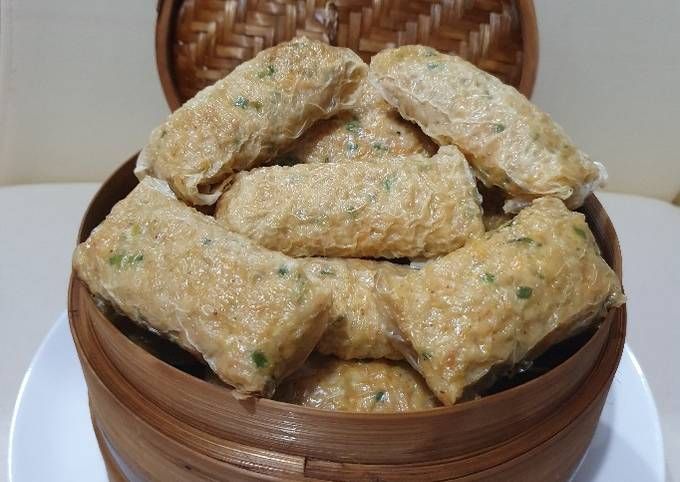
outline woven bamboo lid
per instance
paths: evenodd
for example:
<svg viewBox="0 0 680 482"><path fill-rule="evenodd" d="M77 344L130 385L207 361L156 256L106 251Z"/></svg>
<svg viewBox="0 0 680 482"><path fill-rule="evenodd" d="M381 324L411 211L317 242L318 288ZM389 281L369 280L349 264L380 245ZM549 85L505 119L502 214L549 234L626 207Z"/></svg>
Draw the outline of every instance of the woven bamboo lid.
<svg viewBox="0 0 680 482"><path fill-rule="evenodd" d="M534 85L538 56L538 37L535 13L532 0L194 0L159 0L156 34L156 59L162 86L171 109L175 110L198 91L223 77L239 64L266 48L299 35L303 35L353 49L366 61L383 48L416 43L423 44L461 56L513 86L529 97Z"/></svg>

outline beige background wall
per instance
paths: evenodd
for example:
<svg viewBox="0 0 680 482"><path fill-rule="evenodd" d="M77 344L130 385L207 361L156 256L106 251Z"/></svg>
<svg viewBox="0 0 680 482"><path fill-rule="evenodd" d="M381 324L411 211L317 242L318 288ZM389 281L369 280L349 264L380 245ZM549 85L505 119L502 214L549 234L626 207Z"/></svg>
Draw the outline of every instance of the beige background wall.
<svg viewBox="0 0 680 482"><path fill-rule="evenodd" d="M99 180L142 145L150 129L164 118L168 111L157 78L153 54L154 0L70 0L63 3L45 0L0 0L0 185L42 181ZM676 145L680 135L680 4L677 0L628 1L536 0L541 46L541 57L534 100L566 128L581 147L606 164L610 173L609 189L671 199L680 189L680 155Z"/></svg>

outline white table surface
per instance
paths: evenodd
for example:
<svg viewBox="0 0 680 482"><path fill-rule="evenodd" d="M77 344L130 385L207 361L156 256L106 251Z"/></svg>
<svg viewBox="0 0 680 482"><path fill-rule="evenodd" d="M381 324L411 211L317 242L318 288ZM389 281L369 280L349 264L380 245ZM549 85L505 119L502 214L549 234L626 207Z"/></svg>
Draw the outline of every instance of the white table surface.
<svg viewBox="0 0 680 482"><path fill-rule="evenodd" d="M0 188L0 334L0 352L3 356L0 373L0 481L7 478L7 439L15 398L24 373L41 340L66 306L66 294L71 255L81 217L98 184L93 183L31 185ZM680 385L677 381L677 369L680 365L680 262L680 209L662 201L627 195L600 192L600 197L615 225L621 242L624 264L624 283L628 299L628 330L627 341L637 356L655 395L661 419L667 458L667 477L669 481L680 482Z"/></svg>

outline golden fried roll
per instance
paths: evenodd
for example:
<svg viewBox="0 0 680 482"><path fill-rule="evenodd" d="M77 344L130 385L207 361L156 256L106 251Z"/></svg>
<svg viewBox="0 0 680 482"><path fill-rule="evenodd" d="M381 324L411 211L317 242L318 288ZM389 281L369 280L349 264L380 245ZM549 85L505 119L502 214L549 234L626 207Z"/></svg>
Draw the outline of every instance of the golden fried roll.
<svg viewBox="0 0 680 482"><path fill-rule="evenodd" d="M277 389L276 400L316 408L336 411L381 413L390 412L403 412L430 409L440 405L427 386L421 376L404 362L372 361L344 361L331 358L316 357Z"/></svg>
<svg viewBox="0 0 680 482"><path fill-rule="evenodd" d="M183 199L194 204L213 204L218 198L225 183L232 173L250 168L270 159L284 150L310 126L317 120L329 117L353 104L356 92L368 69L359 57L349 49L335 47L305 38L298 38L265 50L252 59L238 66L222 80L204 89L171 115L167 121L152 132L149 142L140 155L136 172L141 179L147 173L168 181L175 192Z"/></svg>
<svg viewBox="0 0 680 482"><path fill-rule="evenodd" d="M401 353L393 348L389 340L389 336L394 327L391 317L391 311L387 309L382 298L377 293L375 283L377 274L386 277L404 276L412 270L408 267L387 262L355 259L321 258L311 258L305 260L306 272L310 278L317 279L332 292L333 301L330 313L329 326L316 349L322 353L344 359L388 358L393 360L402 359Z"/></svg>
<svg viewBox="0 0 680 482"><path fill-rule="evenodd" d="M186 340L222 379L242 393L271 396L276 383L303 363L326 329L331 294L306 276L301 262L259 247L242 236L226 231L211 218L200 213L155 188L160 181L147 177L123 200L116 205L108 216L75 251L73 265L80 279L84 281L93 293L107 300L133 320L172 338Z"/></svg>
<svg viewBox="0 0 680 482"><path fill-rule="evenodd" d="M363 81L356 105L352 109L342 112L330 119L318 122L305 133L295 145L294 149L281 157L287 163L315 163L340 162L391 158L413 154L431 155L437 150L432 141L424 135L418 126L402 118L397 111L386 102L369 82Z"/></svg>
<svg viewBox="0 0 680 482"><path fill-rule="evenodd" d="M395 310L395 318L402 335L413 349L404 351L408 359L423 375L438 398L446 405L454 404L465 388L474 384L495 367L510 365L536 356L549 346L574 334L599 318L610 306L618 306L624 302L619 278L600 256L597 244L582 214L569 211L557 198L541 198L520 212L509 224L468 243L461 249L426 264L423 269L404 278L378 279L378 288L386 294Z"/></svg>
<svg viewBox="0 0 680 482"><path fill-rule="evenodd" d="M229 229L244 234L264 246L294 256L382 257L429 257L448 253L461 246L466 240L483 232L480 203L473 176L464 157L455 147L446 146L430 159L416 154L402 161L392 160L321 164L300 164L289 167L273 166L240 173L218 203L216 219Z"/></svg>
<svg viewBox="0 0 680 482"><path fill-rule="evenodd" d="M516 208L539 196L553 196L562 199L571 209L580 206L587 194L604 181L606 174L602 165L593 161L576 147L561 127L513 88L458 57L442 54L429 47L410 45L380 52L372 58L369 77L388 102L398 108L402 116L419 124L423 131L441 145L453 144L458 146L467 154L480 179L486 184L501 187L515 199L506 205L507 210Z"/></svg>

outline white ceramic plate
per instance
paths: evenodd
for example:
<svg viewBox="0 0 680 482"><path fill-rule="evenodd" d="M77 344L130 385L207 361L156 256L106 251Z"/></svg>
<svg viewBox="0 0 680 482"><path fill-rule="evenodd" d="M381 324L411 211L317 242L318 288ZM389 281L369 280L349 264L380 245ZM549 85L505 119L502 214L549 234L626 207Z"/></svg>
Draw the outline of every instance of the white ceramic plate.
<svg viewBox="0 0 680 482"><path fill-rule="evenodd" d="M90 422L86 387L69 329L65 312L50 331L35 355L20 388L11 425L9 443L9 482L34 482L38 481L67 482L107 482L105 469ZM662 439L656 407L645 377L631 351L626 348L591 446L573 479L574 482L607 482L621 480L663 482L665 470Z"/></svg>

